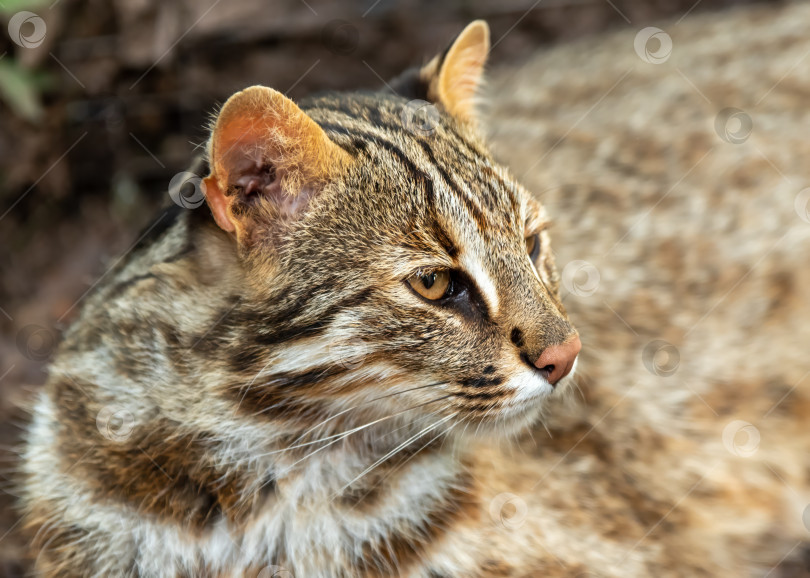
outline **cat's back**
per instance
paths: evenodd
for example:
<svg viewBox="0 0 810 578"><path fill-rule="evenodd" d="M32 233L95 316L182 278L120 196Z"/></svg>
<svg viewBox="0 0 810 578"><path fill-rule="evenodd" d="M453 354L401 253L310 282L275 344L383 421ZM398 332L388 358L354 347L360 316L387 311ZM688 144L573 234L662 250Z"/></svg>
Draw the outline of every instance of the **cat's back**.
<svg viewBox="0 0 810 578"><path fill-rule="evenodd" d="M810 441L802 425L810 416L810 383L806 347L810 339L810 301L803 295L809 283L810 229L806 126L810 125L807 99L810 94L810 41L804 31L810 16L810 3L749 7L662 23L652 30L635 21L624 31L542 52L525 64L494 74L488 123L496 156L507 162L555 215L554 237L565 305L581 325L585 346L580 383L589 408L582 416L551 416L551 440L542 429L535 433L539 488L558 476L599 480L604 496L584 499L596 525L610 525L609 505L616 496L624 496L641 517L645 530L627 544L627 559L675 533L715 551L715 560L690 560L682 555L669 561L668 572L675 576L691 563L715 575L748 575L755 570L797 564L808 532L802 521L810 496L807 472Z"/></svg>

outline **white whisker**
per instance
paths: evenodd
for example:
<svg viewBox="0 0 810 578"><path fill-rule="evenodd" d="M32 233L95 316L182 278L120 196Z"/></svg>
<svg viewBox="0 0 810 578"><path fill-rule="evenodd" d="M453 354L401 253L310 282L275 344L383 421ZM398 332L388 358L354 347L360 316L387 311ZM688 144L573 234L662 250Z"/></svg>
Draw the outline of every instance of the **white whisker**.
<svg viewBox="0 0 810 578"><path fill-rule="evenodd" d="M387 420L417 408L425 406L450 397L450 394L430 401L407 408L398 412L373 421L364 425L345 432L310 442L262 454L265 456L288 451L297 447L302 447L337 437L323 446L311 452L288 467L291 469L298 464L330 446L338 442L352 434L372 426L383 421Z"/></svg>
<svg viewBox="0 0 810 578"><path fill-rule="evenodd" d="M438 382L430 384L418 386L401 391L394 392L382 395L352 407L343 410L315 425L303 432L296 441L298 441L312 431L334 419L348 412L358 408L375 402L379 400L413 391L430 387L433 387L445 384L447 382Z"/></svg>
<svg viewBox="0 0 810 578"><path fill-rule="evenodd" d="M411 443L423 435L456 416L458 414L454 413L449 415L430 426L429 426L405 441L372 464L351 481L342 487L340 491L342 493L348 488L379 465L406 447Z"/></svg>
<svg viewBox="0 0 810 578"><path fill-rule="evenodd" d="M433 437L424 444L416 451L405 459L402 463L393 468L371 487L367 491L349 510L350 511L354 509L367 495L384 482L392 475L401 469L406 465L425 448L427 447L440 437L445 436L455 427L456 423L451 423L449 426ZM443 440L442 445L443 447L444 442Z"/></svg>

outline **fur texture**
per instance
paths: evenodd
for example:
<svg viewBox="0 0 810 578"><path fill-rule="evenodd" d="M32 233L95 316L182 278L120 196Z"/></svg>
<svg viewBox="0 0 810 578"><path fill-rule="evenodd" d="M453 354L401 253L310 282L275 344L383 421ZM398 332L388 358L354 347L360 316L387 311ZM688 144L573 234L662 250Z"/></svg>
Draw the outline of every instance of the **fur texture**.
<svg viewBox="0 0 810 578"><path fill-rule="evenodd" d="M293 105L273 91L258 90L259 106L234 99L240 120L260 109L285 112L258 134L305 133L323 170L303 171L283 139L238 139L235 164L213 151L206 188L213 211L168 209L89 300L62 345L35 413L26 450L24 500L39 572L46 576L550 576L800 576L809 490L807 345L810 304L803 297L810 226L796 214L794 201L802 186L807 75L793 65L810 47L800 24L810 18L806 5L686 20L668 29L676 50L664 65L645 63L633 49L635 30L541 54L523 68L494 75L488 126L495 152L545 204L545 209L487 151L467 116L469 91L440 90L442 70L463 70L461 87L480 77L481 60L451 48L423 69L406 73L392 84L400 96L369 93L326 95ZM572 377L553 388L528 361L573 335L566 307L583 335L584 403L566 403ZM416 295L405 283L411 276L441 269L456 270L458 298L438 306ZM746 109L761 130L739 145L715 129L720 108ZM526 431L540 416L545 425L515 446L496 442ZM756 47L784 45L781 69ZM541 243L535 263L527 257L525 238L538 233ZM487 41L477 23L456 45ZM555 217L556 272L546 210ZM436 107L414 112L412 98L433 99ZM764 90L753 90L741 77L768 78Z"/></svg>
<svg viewBox="0 0 810 578"><path fill-rule="evenodd" d="M404 96L377 93L331 94L296 104L272 89L256 86L234 95L217 115L209 146L211 172L203 182L210 210L167 210L137 248L87 302L77 323L68 331L35 416L26 457L28 522L36 530L37 568L46 575L241 575L276 565L302 577L455 574L475 560L467 552L449 556L438 547L457 528L480 525L486 511L467 446L476 433L518 432L535 420L554 387L534 363L547 348L570 341L576 335L561 305L543 210L489 154L472 127L468 102L489 44L484 23L471 24L449 51L420 73L426 93L440 86L424 120ZM433 302L412 290L408 280L453 271L445 296Z"/></svg>

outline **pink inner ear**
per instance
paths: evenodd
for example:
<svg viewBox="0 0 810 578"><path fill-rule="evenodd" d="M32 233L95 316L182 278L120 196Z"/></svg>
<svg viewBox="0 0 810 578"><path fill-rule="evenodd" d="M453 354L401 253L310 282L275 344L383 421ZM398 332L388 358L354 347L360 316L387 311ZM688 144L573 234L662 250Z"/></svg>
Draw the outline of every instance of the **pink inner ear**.
<svg viewBox="0 0 810 578"><path fill-rule="evenodd" d="M305 187L293 195L281 188L286 169L276 167L273 163L266 161L258 161L245 156L231 168L228 181L229 194L237 198L236 201L250 205L258 203L261 198L271 202L275 208L279 217L286 220L294 217L305 209L311 199L313 192L309 187Z"/></svg>
<svg viewBox="0 0 810 578"><path fill-rule="evenodd" d="M275 227L277 219L290 221L301 216L315 196L336 173L352 161L347 153L329 140L323 130L291 101L281 94L269 88L256 86L248 88L232 96L221 110L209 142L211 173L204 181L208 203L220 227L246 243L267 233L267 229Z"/></svg>
<svg viewBox="0 0 810 578"><path fill-rule="evenodd" d="M261 163L248 159L240 166L235 167L229 179L229 186L235 186L238 194L244 197L248 202L260 196L268 197L278 196L281 191L280 183L281 179L274 165L270 163Z"/></svg>

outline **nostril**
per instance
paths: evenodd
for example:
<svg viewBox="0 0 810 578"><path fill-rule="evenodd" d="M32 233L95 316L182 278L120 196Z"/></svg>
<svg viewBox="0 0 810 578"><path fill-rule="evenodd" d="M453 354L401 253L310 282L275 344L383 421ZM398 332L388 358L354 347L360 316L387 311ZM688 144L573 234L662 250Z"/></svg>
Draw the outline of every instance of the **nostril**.
<svg viewBox="0 0 810 578"><path fill-rule="evenodd" d="M526 353L522 353L520 356L523 361L530 367L534 370L544 372L546 377L548 378L553 375L556 368L556 366L552 364L548 364L544 366L537 366Z"/></svg>
<svg viewBox="0 0 810 578"><path fill-rule="evenodd" d="M539 372L553 387L556 381L555 376L555 365L550 364L541 367L535 366L535 370Z"/></svg>
<svg viewBox="0 0 810 578"><path fill-rule="evenodd" d="M580 351L581 347L581 343L578 335L574 334L574 336L567 341L560 344L556 344L546 347L535 361L533 365L542 371L547 372L547 377L550 384L554 385L564 377L569 374Z"/></svg>

